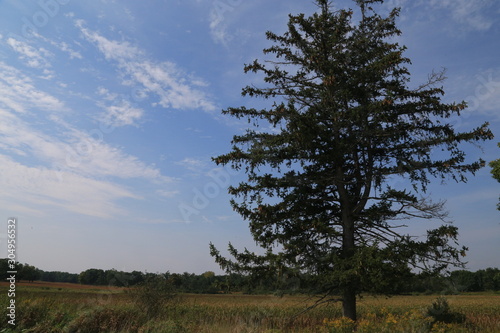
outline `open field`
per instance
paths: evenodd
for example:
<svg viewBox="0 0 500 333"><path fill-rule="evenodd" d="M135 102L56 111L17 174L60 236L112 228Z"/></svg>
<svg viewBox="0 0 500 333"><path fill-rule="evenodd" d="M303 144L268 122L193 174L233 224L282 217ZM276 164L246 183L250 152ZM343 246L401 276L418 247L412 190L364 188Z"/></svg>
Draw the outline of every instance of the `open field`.
<svg viewBox="0 0 500 333"><path fill-rule="evenodd" d="M166 332L314 332L352 332L353 324L340 318L340 304L335 303L317 308L295 317L294 316L315 301L305 296L290 296L280 297L264 295L181 295L170 301L157 312L149 312L147 303L139 305L125 289L68 284L42 283L18 283L16 293L16 330L11 330L4 314L0 328L0 332L151 332L159 333ZM359 313L358 332L431 332L431 318L422 315L438 296L399 296L390 298L366 296L359 301ZM500 332L500 294L469 294L446 297L451 311L464 315L465 321L448 324L434 324L432 332ZM0 305L4 310L7 306L7 284L0 283Z"/></svg>

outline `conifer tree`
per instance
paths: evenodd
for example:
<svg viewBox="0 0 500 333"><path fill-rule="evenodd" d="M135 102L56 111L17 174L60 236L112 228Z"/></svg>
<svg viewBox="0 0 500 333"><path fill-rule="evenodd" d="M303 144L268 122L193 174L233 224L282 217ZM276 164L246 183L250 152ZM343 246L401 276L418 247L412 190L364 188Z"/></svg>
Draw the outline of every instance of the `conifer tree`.
<svg viewBox="0 0 500 333"><path fill-rule="evenodd" d="M276 60L263 62L256 60L244 67L244 71L264 74L265 87L247 86L242 95L272 101L272 106L262 109L242 107L227 108L223 113L249 122L247 133L233 136L231 152L214 158L215 163L246 171L247 180L229 188L233 208L247 221L254 239L266 251L260 255L247 250L239 251L229 243L229 251L233 259L226 258L210 243L211 253L222 268L260 278L273 277L279 282L308 276L316 294L323 295L321 302L342 300L344 316L356 320L356 296L362 292L388 292L415 267L430 273L439 273L450 265L462 265L461 258L467 249L456 244L458 229L447 221L442 202L434 203L423 195L432 177L466 182L466 174L475 172L484 165L484 160L468 161L458 145L492 139L487 123L466 132L457 132L447 120L467 108L465 103L444 103L441 99L444 92L438 85L444 78L444 72L430 74L428 82L416 87L410 88L409 59L404 56L405 47L393 41L401 33L395 24L400 10L395 8L384 18L372 7L383 0L355 0L356 10L345 9L335 10L329 0L315 0L318 11L308 18L303 14L289 16L288 29L282 36L268 31L266 36L274 44L263 52ZM436 228L428 231L426 237L414 237L404 232L404 221L413 222L417 218L443 220ZM397 177L409 186L395 186Z"/></svg>

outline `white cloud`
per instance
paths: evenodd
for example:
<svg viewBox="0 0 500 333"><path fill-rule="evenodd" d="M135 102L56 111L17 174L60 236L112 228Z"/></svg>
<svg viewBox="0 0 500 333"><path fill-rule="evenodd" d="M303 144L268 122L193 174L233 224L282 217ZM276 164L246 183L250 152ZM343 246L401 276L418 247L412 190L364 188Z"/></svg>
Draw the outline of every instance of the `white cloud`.
<svg viewBox="0 0 500 333"><path fill-rule="evenodd" d="M165 108L171 108L183 110L190 109L201 109L205 111L212 111L216 109L214 104L205 93L197 88L209 85L203 80L187 74L175 64L167 61L161 62L157 62L147 59L143 51L125 41L116 41L107 39L99 34L84 27L84 21L78 20L76 24L81 31L84 37L90 42L96 45L100 52L109 60L116 61L119 69L124 78L123 84L128 85L135 85L142 86L142 93L146 94L151 93L156 95L159 99L158 104Z"/></svg>
<svg viewBox="0 0 500 333"><path fill-rule="evenodd" d="M494 23L494 17L488 16L489 9L495 2L495 0L431 0L430 3L431 7L443 8L451 13L452 18L460 25L462 29L471 30L489 30Z"/></svg>
<svg viewBox="0 0 500 333"><path fill-rule="evenodd" d="M133 46L129 43L125 41L116 41L110 40L84 27L85 22L82 20L76 20L76 25L80 30L84 36L87 40L93 43L97 46L101 53L103 53L108 60L115 60L119 61L128 60L132 60L142 55L142 52L138 48Z"/></svg>
<svg viewBox="0 0 500 333"><path fill-rule="evenodd" d="M79 59L83 59L82 55L77 51L73 50L67 43L63 42L59 43L51 41L51 44L55 46L60 49L60 50L69 54L70 55L70 59L78 58Z"/></svg>
<svg viewBox="0 0 500 333"><path fill-rule="evenodd" d="M474 95L468 97L468 101L473 112L477 109L499 119L500 115L498 111L498 105L500 105L500 68L495 69L490 69L476 75L474 82L475 84Z"/></svg>
<svg viewBox="0 0 500 333"><path fill-rule="evenodd" d="M64 105L61 101L54 97L36 89L33 84L32 80L13 67L7 65L0 61L0 71L2 74L0 77L0 106L3 104L9 108L21 113L25 113L29 108L39 109L52 112L56 111L60 111L64 109Z"/></svg>
<svg viewBox="0 0 500 333"><path fill-rule="evenodd" d="M197 79L193 82L189 82L189 77L184 73L174 64L170 62L155 63L148 61L143 62L133 62L125 63L121 66L125 71L135 82L140 84L144 87L146 92L155 93L159 98L159 104L163 107L183 110L188 109L201 109L207 111L212 111L216 109L215 105L210 100L205 93L193 87L200 86L201 79Z"/></svg>
<svg viewBox="0 0 500 333"><path fill-rule="evenodd" d="M141 108L135 107L126 99L119 99L118 94L111 93L106 89L101 86L98 90L98 94L103 97L105 101L109 102L114 101L113 105L106 105L106 103L99 103L98 105L105 110L105 114L99 119L109 126L118 127L129 125L135 125L137 121L143 117L144 112Z"/></svg>
<svg viewBox="0 0 500 333"><path fill-rule="evenodd" d="M57 99L35 88L30 80L17 70L0 62L0 72L4 73L0 78L0 136L1 147L19 155L36 157L40 161L47 163L53 168L60 168L87 177L116 177L125 179L132 178L144 178L160 182L168 182L170 178L162 176L158 169L147 166L136 157L125 154L120 150L105 143L99 131L87 133L75 128L56 117L44 117L43 122L52 121L54 125L58 125L59 129L57 133L51 132L47 134L31 125L39 114L28 115L25 120L9 110L13 110L25 117L28 109L47 110L53 114L63 108L62 103ZM128 122L135 114L129 115L116 113L114 121Z"/></svg>
<svg viewBox="0 0 500 333"><path fill-rule="evenodd" d="M212 38L217 43L227 46L228 41L231 39L227 32L227 26L224 22L224 17L220 14L214 9L210 13L210 21L209 25Z"/></svg>
<svg viewBox="0 0 500 333"><path fill-rule="evenodd" d="M77 51L73 50L70 46L70 45L65 42L57 42L49 39L35 32L34 31L33 35L38 38L62 51L69 54L71 60L72 59L76 58L81 59L83 59L82 55Z"/></svg>
<svg viewBox="0 0 500 333"><path fill-rule="evenodd" d="M97 91L98 94L102 96L105 96L105 99L109 100L113 100L118 95L114 94L115 95L110 94L109 90L103 87L99 87Z"/></svg>
<svg viewBox="0 0 500 333"><path fill-rule="evenodd" d="M86 133L76 129L68 128L65 139L57 138L34 129L16 117L5 112L0 112L0 132L3 136L2 143L12 149L20 150L50 165L53 169L63 170L87 177L115 177L124 179L137 178L144 178L159 182L171 182L170 178L161 175L160 171L141 162L137 157L125 154L120 150L104 143L99 136L99 132L93 133Z"/></svg>
<svg viewBox="0 0 500 333"><path fill-rule="evenodd" d="M177 162L176 163L176 164L182 166L191 171L195 172L199 172L203 170L206 166L206 162L197 159L191 158L186 158L181 161Z"/></svg>
<svg viewBox="0 0 500 333"><path fill-rule="evenodd" d="M232 35L228 33L229 28L227 22L229 21L229 17L232 16L233 19L231 21L235 22L235 15L234 10L245 2L241 0L231 1L218 1L220 0L212 2L212 8L209 15L209 24L210 32L214 41L223 45L227 47L227 43L233 39Z"/></svg>
<svg viewBox="0 0 500 333"><path fill-rule="evenodd" d="M34 68L39 68L44 69L51 67L50 63L46 59L46 57L50 57L51 53L43 48L36 49L25 42L19 41L13 38L8 38L7 43L13 50L20 54L20 59L24 60L27 66Z"/></svg>
<svg viewBox="0 0 500 333"><path fill-rule="evenodd" d="M66 106L59 100L35 87L34 82L19 70L0 62L0 142L0 186L2 190L0 201L8 206L28 207L31 209L22 211L29 214L37 212L41 214L51 209L104 218L125 214L127 210L120 207L116 201L129 198L137 200L142 198L124 187L109 180L145 179L154 184L163 186L174 179L162 175L158 168L146 164L134 156L127 154L121 150L104 142L103 133L98 130L87 132L76 128L63 120L62 116L68 115ZM140 117L142 110L137 110L125 102L110 109L109 116L114 125L131 123ZM111 98L116 97L104 88L99 88L99 92L102 96ZM165 196L174 194L165 190L159 194ZM22 161L15 159L22 156Z"/></svg>
<svg viewBox="0 0 500 333"><path fill-rule="evenodd" d="M107 177L112 176L125 179L134 178L144 178L161 182L169 182L173 180L168 177L162 176L160 171L153 167L148 166L134 156L128 155L118 149L106 144L97 138L97 139L89 134L78 130L73 130L71 137L73 142L69 144L63 143L59 149L59 153L63 147L65 154L65 161L70 168L77 170L81 173L101 177L105 176Z"/></svg>
<svg viewBox="0 0 500 333"><path fill-rule="evenodd" d="M484 71L481 71L473 75L469 74L460 76L455 79L450 84L458 97L456 99L463 99L468 103L468 107L463 113L461 119L467 119L475 114L480 114L488 116L489 121L500 121L500 114L498 111L498 105L500 105L500 68L491 68Z"/></svg>
<svg viewBox="0 0 500 333"><path fill-rule="evenodd" d="M141 119L144 113L143 109L132 107L128 101L123 100L119 105L114 105L106 107L107 112L102 120L107 124L116 127L128 125L133 125L137 119Z"/></svg>
<svg viewBox="0 0 500 333"><path fill-rule="evenodd" d="M109 218L124 214L113 202L119 199L127 198L140 199L135 195L121 187L114 184L85 177L68 172L62 172L39 167L29 167L14 161L8 157L0 154L0 184L2 191L0 197L4 202L30 206L30 213L40 213L51 207L57 210L62 210L102 218ZM36 212L39 206L41 211Z"/></svg>

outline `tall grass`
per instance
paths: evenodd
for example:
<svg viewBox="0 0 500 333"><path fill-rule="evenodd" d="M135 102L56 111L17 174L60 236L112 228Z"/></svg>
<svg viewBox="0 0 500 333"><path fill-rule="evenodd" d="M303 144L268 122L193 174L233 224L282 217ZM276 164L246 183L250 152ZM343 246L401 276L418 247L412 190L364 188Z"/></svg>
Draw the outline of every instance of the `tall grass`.
<svg viewBox="0 0 500 333"><path fill-rule="evenodd" d="M258 332L276 333L281 332L317 332L321 333L352 332L356 326L358 333L369 332L484 332L489 333L500 332L500 295L473 295L453 296L437 301L435 296L401 296L387 299L383 297L365 297L359 301L359 322L355 324L341 317L340 303L316 308L299 316L294 316L315 301L304 296L287 297L238 295L180 295L176 297L168 296L168 301L163 302L163 296L150 304L162 303L160 307L151 311L146 308L150 305L137 300L136 293L112 290L91 291L42 290L35 288L20 287L16 302L17 314L17 325L12 331L4 318L0 324L0 332L51 332L91 333L95 332L120 333L124 332L151 333L197 332L205 333ZM0 288L0 307L5 309L8 301L6 293Z"/></svg>

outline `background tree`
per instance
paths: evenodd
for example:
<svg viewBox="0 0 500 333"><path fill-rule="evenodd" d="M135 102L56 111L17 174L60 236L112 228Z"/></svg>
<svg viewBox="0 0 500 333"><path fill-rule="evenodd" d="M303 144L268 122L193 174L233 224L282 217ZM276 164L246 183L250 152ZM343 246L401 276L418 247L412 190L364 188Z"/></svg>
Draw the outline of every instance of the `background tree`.
<svg viewBox="0 0 500 333"><path fill-rule="evenodd" d="M105 271L101 269L97 269L93 268L92 269L88 269L84 271L79 274L79 281L81 284L94 285L106 285L107 283Z"/></svg>
<svg viewBox="0 0 500 333"><path fill-rule="evenodd" d="M21 269L18 269L18 273L19 279L26 280L29 282L34 282L35 280L39 280L41 277L41 271L35 267L31 265L27 264L24 264Z"/></svg>
<svg viewBox="0 0 500 333"><path fill-rule="evenodd" d="M447 223L427 232L427 238L416 238L402 232L403 220L417 218L446 220L442 202L434 203L423 197L431 176L465 182L467 173L473 173L484 165L484 161L467 161L458 144L492 139L487 123L468 132L457 133L446 119L458 115L467 105L463 103L442 103L443 89L436 85L444 79L444 73L433 73L427 82L416 88L409 88L410 74L406 66L411 61L403 56L405 47L393 41L400 33L395 24L399 9L392 10L387 17L381 17L370 7L382 0L356 0L357 12L348 9L334 10L328 0L317 0L318 11L308 18L303 14L289 16L288 30L281 36L267 31L267 37L274 45L264 50L264 54L274 56L275 60L264 63L257 61L245 66L245 72L263 73L266 87L247 86L242 95L274 101L268 108L260 109L242 107L225 109L222 113L247 120L251 127L244 134L234 136L230 153L213 158L216 163L245 170L248 180L229 188L233 208L248 222L256 243L265 249L263 256L246 250L240 252L230 244L229 252L235 259L227 259L210 243L211 253L222 268L232 272L242 272L253 278L270 279L279 284L309 276L315 292L323 295L322 301L342 300L344 316L356 320L356 295L362 292L390 292L393 285L417 267L426 272L437 274L451 264L460 266L466 248L456 248L457 228ZM408 188L390 186L398 176Z"/></svg>
<svg viewBox="0 0 500 333"><path fill-rule="evenodd" d="M491 172L493 176L499 183L500 181L500 159L496 159L498 160L491 161L490 164L489 164L492 169ZM497 209L500 210L500 198L497 207ZM500 147L500 143L498 143L499 148Z"/></svg>

